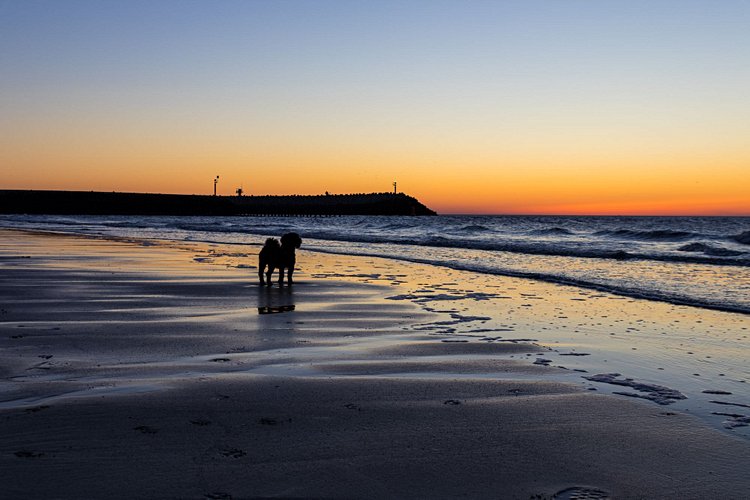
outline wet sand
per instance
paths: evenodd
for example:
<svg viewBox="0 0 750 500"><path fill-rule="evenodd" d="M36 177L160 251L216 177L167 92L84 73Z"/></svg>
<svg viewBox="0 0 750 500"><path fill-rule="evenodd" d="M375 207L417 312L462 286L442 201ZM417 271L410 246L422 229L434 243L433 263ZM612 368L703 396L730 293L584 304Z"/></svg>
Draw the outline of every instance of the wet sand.
<svg viewBox="0 0 750 500"><path fill-rule="evenodd" d="M672 333L685 334L683 349L695 324L673 324L698 313L643 301L630 301L624 310L616 299L574 289L511 279L482 283L464 274L380 260L299 252L298 282L292 287L258 287L252 252L210 245L121 242L2 231L0 243L0 422L0 472L4 493L12 498L175 498L319 497L400 498L569 498L576 492L592 498L750 498L750 445L743 436L713 426L682 399L663 406L653 401L605 394L604 388L644 395L638 388L583 379L603 372L597 366L626 366L636 346L642 359L659 359L648 347L672 321ZM696 316L724 332L723 351L711 355L732 360L745 324L740 316L709 313ZM729 394L705 394L705 399L739 398L742 373L710 376L708 368L701 379ZM632 334L634 310L649 325ZM695 400L693 393L675 383L669 387ZM722 409L740 415L741 405ZM638 373L648 386L649 370Z"/></svg>

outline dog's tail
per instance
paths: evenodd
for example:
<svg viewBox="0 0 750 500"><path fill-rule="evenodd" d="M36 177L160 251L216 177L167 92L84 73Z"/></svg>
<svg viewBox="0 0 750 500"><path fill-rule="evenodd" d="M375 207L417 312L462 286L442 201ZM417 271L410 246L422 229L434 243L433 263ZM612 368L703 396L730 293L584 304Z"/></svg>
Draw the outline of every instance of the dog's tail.
<svg viewBox="0 0 750 500"><path fill-rule="evenodd" d="M276 248L280 247L280 245L279 241L275 238L272 237L267 239L265 242L264 247L276 247Z"/></svg>

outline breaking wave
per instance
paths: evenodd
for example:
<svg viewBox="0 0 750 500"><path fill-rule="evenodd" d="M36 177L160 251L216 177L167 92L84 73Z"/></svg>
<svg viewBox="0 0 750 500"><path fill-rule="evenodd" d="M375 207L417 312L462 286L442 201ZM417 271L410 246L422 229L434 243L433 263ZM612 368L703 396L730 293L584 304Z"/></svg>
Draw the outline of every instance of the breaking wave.
<svg viewBox="0 0 750 500"><path fill-rule="evenodd" d="M293 231L302 234L307 249L337 253L366 255L405 260L481 273L525 277L601 290L624 295L739 312L750 312L746 290L750 287L750 217L689 218L663 217L442 216L426 218L402 217L192 217L156 216L60 216L0 215L0 227L27 229L144 240L157 239L250 245L260 245L265 238Z"/></svg>
<svg viewBox="0 0 750 500"><path fill-rule="evenodd" d="M680 241L692 238L700 237L702 235L687 231L667 230L650 230L646 231L626 229L618 229L616 230L609 230L599 231L593 234L598 236L651 241Z"/></svg>

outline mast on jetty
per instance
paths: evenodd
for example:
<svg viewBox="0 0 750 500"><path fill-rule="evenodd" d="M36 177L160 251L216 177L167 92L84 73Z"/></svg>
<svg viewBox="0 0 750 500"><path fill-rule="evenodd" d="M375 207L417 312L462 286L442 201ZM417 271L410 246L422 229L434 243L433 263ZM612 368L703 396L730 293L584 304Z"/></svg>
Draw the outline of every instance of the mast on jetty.
<svg viewBox="0 0 750 500"><path fill-rule="evenodd" d="M213 195L216 196L217 194L217 186L219 178L219 175L217 175L214 180L214 190Z"/></svg>

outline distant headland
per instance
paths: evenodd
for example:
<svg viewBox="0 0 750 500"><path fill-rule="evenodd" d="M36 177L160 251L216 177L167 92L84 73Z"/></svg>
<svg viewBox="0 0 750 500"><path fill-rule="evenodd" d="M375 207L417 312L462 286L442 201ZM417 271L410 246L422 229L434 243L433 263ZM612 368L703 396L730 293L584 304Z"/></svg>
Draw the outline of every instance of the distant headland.
<svg viewBox="0 0 750 500"><path fill-rule="evenodd" d="M7 214L119 215L264 215L297 216L376 215L436 215L435 211L431 210L415 198L402 193L338 194L313 195L261 196L224 196L72 191L22 190L0 190L0 213Z"/></svg>

